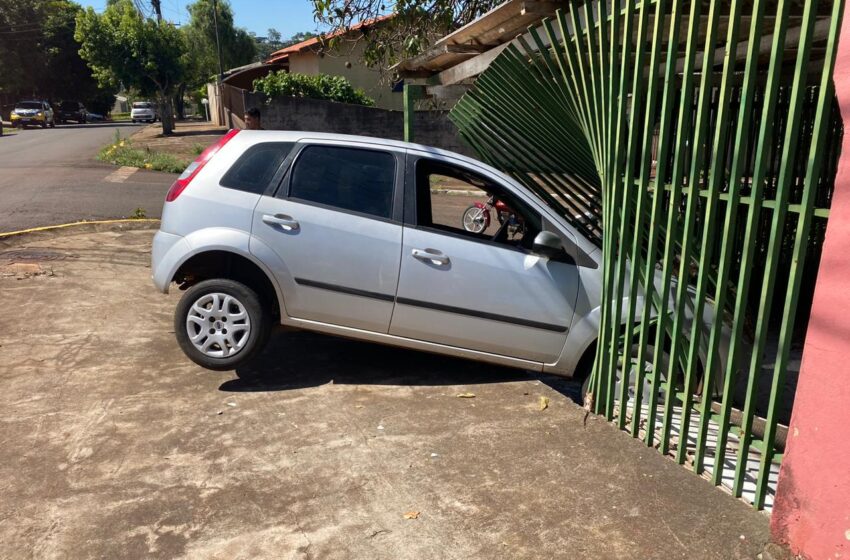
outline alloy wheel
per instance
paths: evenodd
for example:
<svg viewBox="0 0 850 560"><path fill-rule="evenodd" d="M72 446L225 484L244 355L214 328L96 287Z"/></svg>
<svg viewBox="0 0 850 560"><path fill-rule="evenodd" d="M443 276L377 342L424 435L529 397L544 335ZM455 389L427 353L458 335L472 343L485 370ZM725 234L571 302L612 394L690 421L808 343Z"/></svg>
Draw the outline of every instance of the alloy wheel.
<svg viewBox="0 0 850 560"><path fill-rule="evenodd" d="M251 336L251 322L245 306L236 298L228 294L215 292L202 295L192 304L186 317L185 326L189 339L196 349L206 356L216 358L224 358L232 356L241 351Z"/></svg>

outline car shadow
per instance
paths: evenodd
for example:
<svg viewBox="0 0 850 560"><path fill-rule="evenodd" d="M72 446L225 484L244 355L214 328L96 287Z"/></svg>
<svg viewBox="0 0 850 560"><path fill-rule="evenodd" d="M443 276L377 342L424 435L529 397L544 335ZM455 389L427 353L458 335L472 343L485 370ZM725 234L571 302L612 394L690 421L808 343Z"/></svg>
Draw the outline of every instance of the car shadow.
<svg viewBox="0 0 850 560"><path fill-rule="evenodd" d="M445 385L467 385L538 380L580 404L580 383L561 377L434 354L302 331L285 331L281 329L274 332L265 350L248 363L235 369L236 377L221 384L219 390L226 392L254 392L285 391L319 386L332 382L336 384L436 386Z"/></svg>

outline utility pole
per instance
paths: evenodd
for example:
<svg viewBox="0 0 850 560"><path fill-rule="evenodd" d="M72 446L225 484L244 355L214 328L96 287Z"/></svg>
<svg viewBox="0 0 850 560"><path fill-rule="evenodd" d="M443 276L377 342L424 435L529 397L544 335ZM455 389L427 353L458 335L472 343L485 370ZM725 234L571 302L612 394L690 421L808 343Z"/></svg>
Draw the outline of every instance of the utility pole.
<svg viewBox="0 0 850 560"><path fill-rule="evenodd" d="M157 22L162 23L161 0L151 0L151 3L157 18Z"/></svg>
<svg viewBox="0 0 850 560"><path fill-rule="evenodd" d="M217 112L218 114L217 119L223 120L226 116L223 110L223 90L222 86L223 74L223 70L220 41L217 20L217 0L213 0L213 17L218 57L219 73L217 83ZM216 124L222 124L218 120Z"/></svg>
<svg viewBox="0 0 850 560"><path fill-rule="evenodd" d="M213 0L213 16L215 31L216 42L217 46L218 58L219 71L218 82L220 85L223 78L223 71L222 60L221 47L219 37L219 33L217 21L217 0Z"/></svg>

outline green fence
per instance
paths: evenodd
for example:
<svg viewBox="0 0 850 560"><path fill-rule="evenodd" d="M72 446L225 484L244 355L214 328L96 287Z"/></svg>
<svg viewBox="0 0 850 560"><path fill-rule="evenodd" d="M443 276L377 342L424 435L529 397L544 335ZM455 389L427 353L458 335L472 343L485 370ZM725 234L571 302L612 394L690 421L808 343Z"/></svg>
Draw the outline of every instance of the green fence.
<svg viewBox="0 0 850 560"><path fill-rule="evenodd" d="M591 381L593 409L643 441L751 500L758 509L769 506L794 389L787 375L790 358L797 356L803 339L843 129L835 103L832 78L844 1L746 1L619 0L572 4L506 48L450 113L461 134L485 161L506 171L550 204L604 251L604 288L597 354Z"/></svg>

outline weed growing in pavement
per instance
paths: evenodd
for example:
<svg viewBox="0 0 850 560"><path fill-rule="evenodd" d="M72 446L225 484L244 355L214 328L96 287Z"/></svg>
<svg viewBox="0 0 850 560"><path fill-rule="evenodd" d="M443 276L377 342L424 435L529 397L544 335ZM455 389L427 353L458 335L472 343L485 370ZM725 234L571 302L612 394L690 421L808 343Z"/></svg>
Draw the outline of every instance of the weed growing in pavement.
<svg viewBox="0 0 850 560"><path fill-rule="evenodd" d="M193 154L197 156L201 154L205 149L205 146L199 143L194 143L192 146L192 150Z"/></svg>
<svg viewBox="0 0 850 560"><path fill-rule="evenodd" d="M147 217L146 212L143 208L139 207L137 207L129 217L131 219L146 219Z"/></svg>
<svg viewBox="0 0 850 560"><path fill-rule="evenodd" d="M175 173L181 173L190 162L166 153L152 151L148 148L142 149L133 148L129 138L121 138L120 132L116 130L114 142L102 148L96 159L115 165L126 166Z"/></svg>

